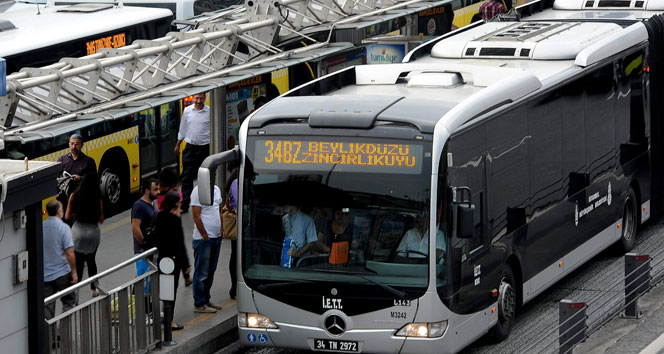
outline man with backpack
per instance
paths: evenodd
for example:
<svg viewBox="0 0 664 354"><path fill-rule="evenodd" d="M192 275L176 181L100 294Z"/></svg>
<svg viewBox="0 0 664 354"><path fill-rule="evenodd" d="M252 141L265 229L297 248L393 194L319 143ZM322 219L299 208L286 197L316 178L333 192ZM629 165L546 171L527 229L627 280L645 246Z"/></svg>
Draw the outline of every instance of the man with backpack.
<svg viewBox="0 0 664 354"><path fill-rule="evenodd" d="M141 188L144 195L133 204L131 211L131 228L133 236L133 250L135 255L145 251L142 246L148 229L151 225L154 216L156 211L152 201L156 200L159 193L159 186L157 181L151 177L143 180ZM147 263L143 260L136 262L137 275L141 275L147 271Z"/></svg>

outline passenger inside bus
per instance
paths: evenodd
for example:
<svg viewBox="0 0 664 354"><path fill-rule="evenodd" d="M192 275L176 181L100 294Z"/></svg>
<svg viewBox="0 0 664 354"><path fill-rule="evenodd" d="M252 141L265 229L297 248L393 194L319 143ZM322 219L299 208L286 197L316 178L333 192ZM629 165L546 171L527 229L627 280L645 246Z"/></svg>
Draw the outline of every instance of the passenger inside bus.
<svg viewBox="0 0 664 354"><path fill-rule="evenodd" d="M335 208L331 222L328 225L324 244L328 251L334 242L342 242L347 241L350 243L353 239L352 217L349 208Z"/></svg>
<svg viewBox="0 0 664 354"><path fill-rule="evenodd" d="M428 212L423 211L418 214L416 225L405 233L398 246L394 260L397 263L417 263L418 260L423 260L427 258L429 251L429 233L428 228L430 219ZM440 260L445 251L446 246L444 236L441 230L437 228L436 233L436 259Z"/></svg>
<svg viewBox="0 0 664 354"><path fill-rule="evenodd" d="M293 247L288 252L288 254L296 258L309 255L312 248L314 248L318 240L315 224L312 217L302 212L299 206L290 205L286 207L287 212L282 218L282 226L285 236L291 238Z"/></svg>

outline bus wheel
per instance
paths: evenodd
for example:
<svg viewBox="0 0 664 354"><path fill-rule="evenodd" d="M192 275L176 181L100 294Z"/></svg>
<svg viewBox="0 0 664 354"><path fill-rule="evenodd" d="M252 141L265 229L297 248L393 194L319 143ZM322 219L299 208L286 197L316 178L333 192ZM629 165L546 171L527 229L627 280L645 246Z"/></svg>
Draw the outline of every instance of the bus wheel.
<svg viewBox="0 0 664 354"><path fill-rule="evenodd" d="M100 179L100 184L102 195L105 201L105 205L109 210L104 210L107 215L115 209L117 208L122 198L122 184L119 176L117 172L109 168L107 168L102 171Z"/></svg>
<svg viewBox="0 0 664 354"><path fill-rule="evenodd" d="M508 337L510 333L515 319L517 304L517 291L512 270L510 266L505 266L501 273L501 278L499 287L498 306L498 321L492 330L492 334L496 341L498 342L502 341Z"/></svg>
<svg viewBox="0 0 664 354"><path fill-rule="evenodd" d="M638 223L638 218L637 199L634 191L631 187L625 198L623 205L621 232L621 238L619 242L620 251L627 252L633 248L636 236Z"/></svg>

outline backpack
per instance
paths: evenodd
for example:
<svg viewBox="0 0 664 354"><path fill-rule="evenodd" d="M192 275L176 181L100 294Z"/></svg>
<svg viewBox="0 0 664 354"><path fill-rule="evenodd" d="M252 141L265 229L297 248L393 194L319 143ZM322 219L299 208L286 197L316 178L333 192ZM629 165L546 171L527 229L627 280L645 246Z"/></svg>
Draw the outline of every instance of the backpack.
<svg viewBox="0 0 664 354"><path fill-rule="evenodd" d="M157 224L156 222L159 211L156 211L153 216L150 225L146 229L141 247L145 252L157 246Z"/></svg>

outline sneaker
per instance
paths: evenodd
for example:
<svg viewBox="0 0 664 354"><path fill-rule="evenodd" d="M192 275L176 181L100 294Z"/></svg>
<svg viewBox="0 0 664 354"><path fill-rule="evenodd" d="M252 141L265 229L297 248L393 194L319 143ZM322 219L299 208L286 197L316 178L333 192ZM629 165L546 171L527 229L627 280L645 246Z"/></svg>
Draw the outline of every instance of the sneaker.
<svg viewBox="0 0 664 354"><path fill-rule="evenodd" d="M91 289L92 295L92 297L98 297L100 294L98 290L96 289L92 290Z"/></svg>
<svg viewBox="0 0 664 354"><path fill-rule="evenodd" d="M215 304L211 302L209 302L205 305L212 308L213 308L217 310L221 310L223 307L221 305Z"/></svg>
<svg viewBox="0 0 664 354"><path fill-rule="evenodd" d="M177 344L177 342L170 340L172 341L165 341L161 344L164 346L168 347L172 346L176 346Z"/></svg>
<svg viewBox="0 0 664 354"><path fill-rule="evenodd" d="M197 306L195 306L193 311L195 312L202 313L215 313L218 311L214 308L206 306L208 305L204 305L199 307Z"/></svg>

